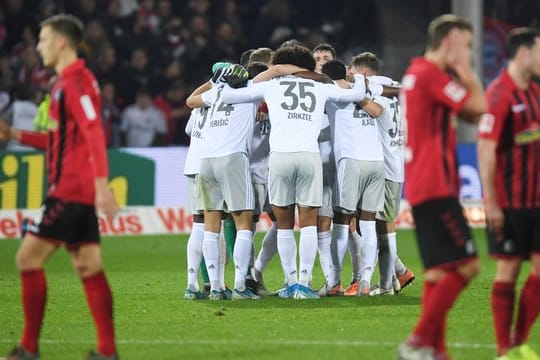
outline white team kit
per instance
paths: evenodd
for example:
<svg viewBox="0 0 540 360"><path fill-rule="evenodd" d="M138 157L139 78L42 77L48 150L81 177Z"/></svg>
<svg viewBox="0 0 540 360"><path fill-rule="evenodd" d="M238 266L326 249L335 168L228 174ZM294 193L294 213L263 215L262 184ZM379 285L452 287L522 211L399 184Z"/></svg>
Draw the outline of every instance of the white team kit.
<svg viewBox="0 0 540 360"><path fill-rule="evenodd" d="M231 211L252 210L254 205L253 190L249 168L248 153L250 146L255 114L255 103L226 104L221 97L223 86L216 86L202 95L202 101L211 108L204 124L204 136L202 144L200 169L199 178L201 194L206 210L227 210Z"/></svg>
<svg viewBox="0 0 540 360"><path fill-rule="evenodd" d="M224 101L230 103L246 102L264 99L267 104L272 127L269 139L270 148L269 175L269 195L271 204L280 207L295 205L310 207L320 207L322 203L322 165L318 141L326 102L349 102L362 100L365 95L365 84L363 76L358 76L353 89L343 89L333 84L327 84L293 76L284 76L260 83L253 84L245 88L233 89L226 86L223 95ZM301 287L309 287L317 250L317 226L305 226L300 229L299 267L297 271L296 254L297 250L293 229L279 229L277 233L277 245L288 289L296 289L297 284Z"/></svg>
<svg viewBox="0 0 540 360"><path fill-rule="evenodd" d="M357 103L339 104L328 103L327 108L328 116L335 129L334 146L334 154L337 164L337 178L334 193L334 208L336 212L352 215L358 210L374 213L383 209L384 195L384 158L382 145L377 124L378 118L374 118ZM350 247L354 272L353 278L364 281L365 293L369 292L369 284L376 256L377 244L375 221L360 220L359 225L362 241L357 237L351 239ZM340 276L345 254L349 245L349 238L348 225L334 224L334 230L332 234L332 241L333 255L332 259L333 271L329 272L328 281L330 287L340 284ZM376 96L373 100L385 109L388 104L386 98Z"/></svg>
<svg viewBox="0 0 540 360"><path fill-rule="evenodd" d="M198 185L198 177L200 166L202 138L203 140L202 130L207 117L209 108L201 107L202 108L193 109L187 124L185 132L190 136L190 145L186 157L184 169L184 175L186 176L188 207L192 214L202 214L203 205L200 201Z"/></svg>
<svg viewBox="0 0 540 360"><path fill-rule="evenodd" d="M334 194L334 203L336 208L345 213L352 213L358 209L374 212L382 209L383 204L382 194L384 186L384 159L383 150L376 119L371 116L358 105L353 103L345 104L329 104L326 109L331 122L335 124L334 154L337 164L337 184ZM374 100L384 106L386 98L378 97Z"/></svg>
<svg viewBox="0 0 540 360"><path fill-rule="evenodd" d="M185 162L184 171L186 178L186 186L189 211L194 215L203 215L203 206L199 194L198 177L200 165L200 157L201 145L203 136L202 132L204 123L208 113L208 108L203 108L192 109L189 120L186 126L185 132L190 136L190 144ZM202 259L203 253L204 224L199 222L193 222L192 230L187 243L187 287L184 297L190 300L204 298L204 296L199 290L198 279L199 267Z"/></svg>
<svg viewBox="0 0 540 360"><path fill-rule="evenodd" d="M342 89L332 84L325 84L314 81L292 76L285 76L249 86L245 88L234 90L226 86L223 95L224 101L234 103L257 100L264 98L268 105L270 119L272 126L269 140L271 154L288 153L312 153L319 154L318 138L320 133L324 107L327 100L349 102L363 98L365 91L365 85L363 80L357 81L354 89ZM284 179L277 175L273 176L272 159L275 155L271 155L269 175L270 200L272 204L283 206L294 204L319 207L322 201L322 166L319 155L319 161L315 163L308 159L310 165L298 163L299 168L291 169L288 180ZM314 177L315 189L308 190L312 194L306 194L301 199L297 199L295 193L294 200L290 195L290 189L280 189L280 184L287 183L294 184L297 171L307 176L310 172ZM308 201L309 204L298 203L298 200ZM283 173L284 169L279 168L279 174ZM281 194L288 194L282 198Z"/></svg>

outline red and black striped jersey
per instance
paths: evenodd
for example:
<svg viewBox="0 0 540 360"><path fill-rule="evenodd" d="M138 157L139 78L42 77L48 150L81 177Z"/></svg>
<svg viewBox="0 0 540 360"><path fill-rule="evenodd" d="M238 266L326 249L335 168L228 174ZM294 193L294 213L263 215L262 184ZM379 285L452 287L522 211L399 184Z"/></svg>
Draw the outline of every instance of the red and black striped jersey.
<svg viewBox="0 0 540 360"><path fill-rule="evenodd" d="M496 166L495 183L497 199L499 206L511 209L540 208L540 86L532 81L527 89L522 89L517 86L505 69L488 87L486 93L488 105L488 112L482 119L479 126L479 137L496 141Z"/></svg>
<svg viewBox="0 0 540 360"><path fill-rule="evenodd" d="M469 97L468 91L458 83L446 72L423 57L419 57L412 60L403 78L401 94L402 113L404 117L406 145L405 152L405 195L412 206L434 199L459 196L459 178L456 151L456 132L457 120L456 115L463 107Z"/></svg>
<svg viewBox="0 0 540 360"><path fill-rule="evenodd" d="M95 79L91 72L86 68L83 60L77 60L62 71L51 92L51 101L49 109L49 129L48 134L42 136L29 132L23 132L21 142L42 148L46 143L46 148L48 183L48 196L91 205L95 204L95 177L108 177L107 155L101 118L100 97L99 88Z"/></svg>

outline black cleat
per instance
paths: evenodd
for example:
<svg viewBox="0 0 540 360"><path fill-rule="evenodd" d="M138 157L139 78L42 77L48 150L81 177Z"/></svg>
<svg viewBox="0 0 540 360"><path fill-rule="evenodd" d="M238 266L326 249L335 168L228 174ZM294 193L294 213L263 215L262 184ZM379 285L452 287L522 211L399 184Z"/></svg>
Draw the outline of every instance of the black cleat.
<svg viewBox="0 0 540 360"><path fill-rule="evenodd" d="M85 360L119 360L119 358L118 354L110 355L112 356L107 356L103 355L96 351L93 350L89 352L85 358Z"/></svg>
<svg viewBox="0 0 540 360"><path fill-rule="evenodd" d="M8 354L6 360L39 360L39 353L37 354L30 353L30 352L26 350L23 346L19 345L18 345Z"/></svg>
<svg viewBox="0 0 540 360"><path fill-rule="evenodd" d="M253 291L256 295L261 296L272 296L276 294L275 292L268 291L263 282L257 281L253 279L246 279L245 283L247 288L248 288Z"/></svg>

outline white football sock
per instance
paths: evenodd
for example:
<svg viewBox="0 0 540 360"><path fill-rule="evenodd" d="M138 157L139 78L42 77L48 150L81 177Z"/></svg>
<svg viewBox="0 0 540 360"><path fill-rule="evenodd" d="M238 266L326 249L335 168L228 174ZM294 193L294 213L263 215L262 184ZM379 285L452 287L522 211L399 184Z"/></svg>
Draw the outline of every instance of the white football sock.
<svg viewBox="0 0 540 360"><path fill-rule="evenodd" d="M261 249L255 262L254 266L256 270L262 274L267 265L276 254L278 252L277 243L277 222L272 222L272 225L265 235L262 241Z"/></svg>
<svg viewBox="0 0 540 360"><path fill-rule="evenodd" d="M241 291L245 290L245 279L247 272L249 264L250 254L252 246L252 232L249 230L238 230L236 236L235 244L233 254L234 254L235 272L235 288Z"/></svg>
<svg viewBox="0 0 540 360"><path fill-rule="evenodd" d="M300 229L299 252L300 265L299 268L299 284L309 287L309 282L310 284L313 269L317 253L317 226L307 226Z"/></svg>
<svg viewBox="0 0 540 360"><path fill-rule="evenodd" d="M319 258L321 266L325 279L328 280L328 277L331 270L332 258L331 250L331 246L332 236L330 231L325 231L321 232L318 232L318 244Z"/></svg>
<svg viewBox="0 0 540 360"><path fill-rule="evenodd" d="M379 258L380 287L384 289L390 289L392 286L392 279L395 272L394 268L395 258L394 260L395 252L395 248L393 252L390 248L389 239L389 234L378 234L378 260Z"/></svg>
<svg viewBox="0 0 540 360"><path fill-rule="evenodd" d="M361 246L363 259L362 264L362 268L361 281L366 281L370 284L373 273L377 255L377 243L376 224L375 220L371 221L359 220L359 228L362 235L362 239Z"/></svg>
<svg viewBox="0 0 540 360"><path fill-rule="evenodd" d="M219 291L221 290L219 280L219 247L218 243L219 235L220 234L207 231L204 231L204 235L202 247L204 257L211 286L211 290Z"/></svg>
<svg viewBox="0 0 540 360"><path fill-rule="evenodd" d="M228 261L228 257L226 241L224 235L224 229L222 225L221 231L219 237L218 245L219 249L219 281L221 290L225 290L225 268Z"/></svg>
<svg viewBox="0 0 540 360"><path fill-rule="evenodd" d="M332 270L328 278L328 285L332 287L339 283L341 278L341 273L344 259L348 246L347 242L349 230L349 226L345 224L338 224L334 223L333 225L331 245L331 266Z"/></svg>
<svg viewBox="0 0 540 360"><path fill-rule="evenodd" d="M360 280L361 274L362 255L361 248L362 238L357 231L349 232L349 238L348 244L351 257L351 262L353 271L352 280L351 282L356 282Z"/></svg>
<svg viewBox="0 0 540 360"><path fill-rule="evenodd" d="M399 276L404 275L407 270L406 266L404 264L397 254L396 255L394 267L396 275ZM396 253L397 253L397 243L396 245Z"/></svg>
<svg viewBox="0 0 540 360"><path fill-rule="evenodd" d="M293 229L277 229L277 246L283 270L287 280L287 284L290 285L296 284L298 281L296 259L297 254L297 250L295 238Z"/></svg>
<svg viewBox="0 0 540 360"><path fill-rule="evenodd" d="M198 278L199 267L201 262L202 256L202 252L204 233L204 224L200 223L193 223L192 230L187 243L187 288L192 291L199 291Z"/></svg>

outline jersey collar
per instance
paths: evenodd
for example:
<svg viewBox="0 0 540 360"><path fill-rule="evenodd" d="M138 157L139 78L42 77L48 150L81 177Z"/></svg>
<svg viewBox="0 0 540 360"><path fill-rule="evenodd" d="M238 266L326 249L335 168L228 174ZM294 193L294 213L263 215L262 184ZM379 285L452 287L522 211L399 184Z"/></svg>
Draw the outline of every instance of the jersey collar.
<svg viewBox="0 0 540 360"><path fill-rule="evenodd" d="M79 71L85 67L85 61L82 59L77 59L76 61L69 65L61 72L60 76L63 77L68 75Z"/></svg>

